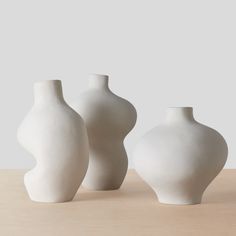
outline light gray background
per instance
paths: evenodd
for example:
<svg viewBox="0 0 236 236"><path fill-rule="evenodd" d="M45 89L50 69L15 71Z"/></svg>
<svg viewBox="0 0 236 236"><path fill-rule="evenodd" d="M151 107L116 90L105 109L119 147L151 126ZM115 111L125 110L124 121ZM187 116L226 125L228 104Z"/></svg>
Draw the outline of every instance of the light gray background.
<svg viewBox="0 0 236 236"><path fill-rule="evenodd" d="M18 144L16 140L16 129L32 105L33 101L32 89L34 81L58 77L62 79L63 83L65 99L69 101L74 99L79 93L87 88L87 73L104 73L110 75L110 87L114 92L130 101L136 106L138 113L138 121L135 128L126 139L126 146L130 158L135 143L142 134L159 123L164 118L166 106L193 106L196 119L203 123L213 127L223 134L228 143L230 153L226 167L236 168L236 136L235 127L236 115L235 108L236 46L236 1L188 1L170 1L166 0L160 1L137 0L101 1L74 1L66 0L62 1L2 0L0 4L0 103L1 111L0 134L1 141L0 160L0 168L28 168L34 165L34 160Z"/></svg>

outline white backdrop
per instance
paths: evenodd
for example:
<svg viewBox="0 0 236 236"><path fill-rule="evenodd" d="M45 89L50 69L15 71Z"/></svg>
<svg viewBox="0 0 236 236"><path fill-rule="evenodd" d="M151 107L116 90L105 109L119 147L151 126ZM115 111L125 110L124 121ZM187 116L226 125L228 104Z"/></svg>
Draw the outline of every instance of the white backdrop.
<svg viewBox="0 0 236 236"><path fill-rule="evenodd" d="M32 88L34 81L52 78L56 76L61 78L63 82L65 99L70 102L82 91L87 88L87 73L104 73L110 75L110 87L114 92L130 101L136 106L138 113L138 121L135 128L126 139L126 145L132 167L131 155L133 147L139 137L162 120L165 114L165 108L169 106L193 106L196 119L203 123L216 129L223 134L229 145L229 157L226 167L236 168L236 134L235 130L236 112L235 104L236 52L236 1L215 1L204 0L192 1L122 0L116 1L106 0L92 1L66 0L62 1L2 0L0 4L0 103L1 111L0 134L1 141L0 154L0 168L28 168L34 165L34 160L18 144L16 140L16 129L30 108L33 102Z"/></svg>

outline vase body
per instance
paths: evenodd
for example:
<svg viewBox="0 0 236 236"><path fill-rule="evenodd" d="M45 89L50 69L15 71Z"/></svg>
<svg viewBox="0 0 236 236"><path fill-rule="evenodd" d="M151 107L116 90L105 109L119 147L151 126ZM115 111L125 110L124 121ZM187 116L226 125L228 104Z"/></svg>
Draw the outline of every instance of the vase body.
<svg viewBox="0 0 236 236"><path fill-rule="evenodd" d="M184 108L168 108L165 122L148 132L140 141L137 145L134 152L134 157L135 169L139 174L153 189L157 195L160 202L170 204L197 204L201 202L203 192L210 183L222 169L226 161L228 152L227 145L224 139L218 132L213 129L201 124L194 120L191 106Z"/></svg>
<svg viewBox="0 0 236 236"><path fill-rule="evenodd" d="M89 89L80 96L72 105L72 106L82 117L86 124L89 140L89 166L83 184L86 187L93 190L107 190L118 189L121 185L127 172L128 162L127 155L123 143L125 136L129 133L136 123L136 111L132 104L124 99L119 97L112 93L108 86L108 76L92 74L89 78Z"/></svg>
<svg viewBox="0 0 236 236"><path fill-rule="evenodd" d="M64 100L62 92L61 81L57 80L49 80L35 83L34 88L35 101L31 110L25 118L19 128L17 134L20 144L36 158L36 166L24 175L24 182L29 195L33 201L46 202L63 202L72 200L78 189L85 175L88 165L88 139L85 125L82 119L73 109L68 106Z"/></svg>

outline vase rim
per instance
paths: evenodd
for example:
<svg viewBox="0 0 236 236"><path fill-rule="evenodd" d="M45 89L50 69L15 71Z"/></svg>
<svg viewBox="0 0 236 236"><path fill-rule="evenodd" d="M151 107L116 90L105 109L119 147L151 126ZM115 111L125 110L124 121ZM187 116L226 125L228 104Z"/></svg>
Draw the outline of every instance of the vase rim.
<svg viewBox="0 0 236 236"><path fill-rule="evenodd" d="M172 109L185 110L193 110L193 107L189 106L186 106L182 107L169 107L166 109Z"/></svg>
<svg viewBox="0 0 236 236"><path fill-rule="evenodd" d="M105 74L104 74L91 73L90 72L89 77L104 78L109 78L109 76Z"/></svg>
<svg viewBox="0 0 236 236"><path fill-rule="evenodd" d="M193 107L169 107L166 111L166 119L168 122L172 122L187 121L194 121L193 112Z"/></svg>
<svg viewBox="0 0 236 236"><path fill-rule="evenodd" d="M41 80L37 81L34 83L35 85L45 83L61 83L61 80L57 79L48 80L44 79L46 80Z"/></svg>
<svg viewBox="0 0 236 236"><path fill-rule="evenodd" d="M89 87L93 89L96 89L109 90L109 84L108 86L109 81L109 77L108 75L98 74L90 74L89 77Z"/></svg>

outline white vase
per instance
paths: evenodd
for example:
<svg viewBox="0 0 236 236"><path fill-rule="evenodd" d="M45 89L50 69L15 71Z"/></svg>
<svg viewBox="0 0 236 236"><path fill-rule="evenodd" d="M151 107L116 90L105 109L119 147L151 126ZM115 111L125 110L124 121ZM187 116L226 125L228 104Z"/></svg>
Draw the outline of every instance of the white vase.
<svg viewBox="0 0 236 236"><path fill-rule="evenodd" d="M220 171L223 167L226 161L228 152L227 145L223 137L215 130L199 123L194 120L191 106L183 108L168 108L166 118L163 124L160 125L148 132L137 145L134 152L134 158L135 168L139 174L153 189L156 193L160 202L171 204L197 204L201 202L203 192Z"/></svg>
<svg viewBox="0 0 236 236"><path fill-rule="evenodd" d="M89 78L89 89L80 96L72 106L76 111L80 113L85 122L88 133L90 148L90 158L88 170L82 185L93 190L107 190L118 189L121 185L125 177L127 171L128 163L127 155L123 143L125 136L129 133L136 123L136 111L132 104L111 92L108 86L108 76L92 74Z"/></svg>
<svg viewBox="0 0 236 236"><path fill-rule="evenodd" d="M24 182L29 195L33 201L46 202L63 202L72 200L78 189L85 175L88 165L88 139L85 126L82 119L73 109L68 106L64 100L62 92L61 81L57 80L49 80L35 83L34 88L35 101L33 106L21 125L18 130L18 139L21 145L35 157L36 161L36 166L24 175Z"/></svg>

